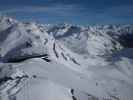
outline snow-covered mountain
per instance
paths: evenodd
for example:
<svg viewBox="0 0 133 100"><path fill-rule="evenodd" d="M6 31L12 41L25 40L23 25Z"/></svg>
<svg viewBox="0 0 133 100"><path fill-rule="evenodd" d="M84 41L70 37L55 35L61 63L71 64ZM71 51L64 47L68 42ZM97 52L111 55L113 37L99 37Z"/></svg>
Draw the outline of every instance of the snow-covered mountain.
<svg viewBox="0 0 133 100"><path fill-rule="evenodd" d="M92 55L103 55L111 53L113 53L113 51L119 50L125 46L127 45L123 43L127 43L128 45L132 45L132 40L131 42L132 37L126 35L132 35L133 31L133 25L115 25L95 26L90 26L86 27L73 25L62 24L60 25L55 25L50 27L47 31L48 33L53 35L57 40L59 40L66 46L73 51L79 54ZM126 36L130 38L131 39L126 41ZM123 39L124 37L125 39Z"/></svg>
<svg viewBox="0 0 133 100"><path fill-rule="evenodd" d="M52 25L45 25L39 24L32 22L20 22L10 18L6 17L0 17L0 99L5 100L69 100L132 100L133 96L133 55L132 50L133 44L133 25L108 25L90 26L86 27L77 25L64 24Z"/></svg>

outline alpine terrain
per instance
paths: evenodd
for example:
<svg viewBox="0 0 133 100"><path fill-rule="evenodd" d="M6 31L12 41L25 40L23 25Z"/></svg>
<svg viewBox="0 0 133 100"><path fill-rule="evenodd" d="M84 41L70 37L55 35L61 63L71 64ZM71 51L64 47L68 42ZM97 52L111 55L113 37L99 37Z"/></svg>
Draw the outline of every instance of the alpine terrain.
<svg viewBox="0 0 133 100"><path fill-rule="evenodd" d="M44 24L44 25L33 22L20 22L14 19L5 16L1 16L0 19L0 100L133 100L133 25L104 25L86 26L66 24Z"/></svg>

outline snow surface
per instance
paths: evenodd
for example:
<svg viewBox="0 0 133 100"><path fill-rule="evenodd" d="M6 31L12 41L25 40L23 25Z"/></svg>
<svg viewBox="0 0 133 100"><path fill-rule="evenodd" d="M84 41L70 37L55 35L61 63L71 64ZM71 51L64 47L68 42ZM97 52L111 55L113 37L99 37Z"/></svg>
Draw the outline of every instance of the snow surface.
<svg viewBox="0 0 133 100"><path fill-rule="evenodd" d="M55 25L43 25L31 22L23 23L7 17L0 17L0 81L0 100L132 100L133 96L133 53L132 44L133 40L132 36L133 30L133 25L116 25L94 26L90 26L86 27L82 26L65 24Z"/></svg>

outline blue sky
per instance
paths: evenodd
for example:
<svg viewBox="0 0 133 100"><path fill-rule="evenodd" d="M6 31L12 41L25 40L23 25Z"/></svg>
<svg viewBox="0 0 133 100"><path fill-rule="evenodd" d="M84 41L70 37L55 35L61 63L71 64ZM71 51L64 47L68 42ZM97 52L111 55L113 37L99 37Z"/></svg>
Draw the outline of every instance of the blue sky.
<svg viewBox="0 0 133 100"><path fill-rule="evenodd" d="M0 14L5 15L11 16L11 17L19 19L17 20L28 21L36 21L40 23L48 23L53 24L58 23L62 23L67 22L65 23L80 24L86 25L89 24L133 24L133 0L0 0Z"/></svg>

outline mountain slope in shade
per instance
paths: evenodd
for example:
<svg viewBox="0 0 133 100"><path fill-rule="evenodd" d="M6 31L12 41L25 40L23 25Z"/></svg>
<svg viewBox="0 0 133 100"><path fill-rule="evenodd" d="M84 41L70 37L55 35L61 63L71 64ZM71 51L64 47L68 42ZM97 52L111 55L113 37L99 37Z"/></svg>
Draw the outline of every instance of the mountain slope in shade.
<svg viewBox="0 0 133 100"><path fill-rule="evenodd" d="M0 98L3 100L46 100L44 99L51 100L132 100L133 96L133 66L132 68L133 61L132 50L132 46L131 42L133 41L132 37L133 29L132 25L119 25L93 26L85 27L81 26L64 24L56 25L43 25L31 22L27 23L19 22L10 18L6 17L0 17L0 60L1 64L0 71ZM11 82L13 84L8 84Z"/></svg>

